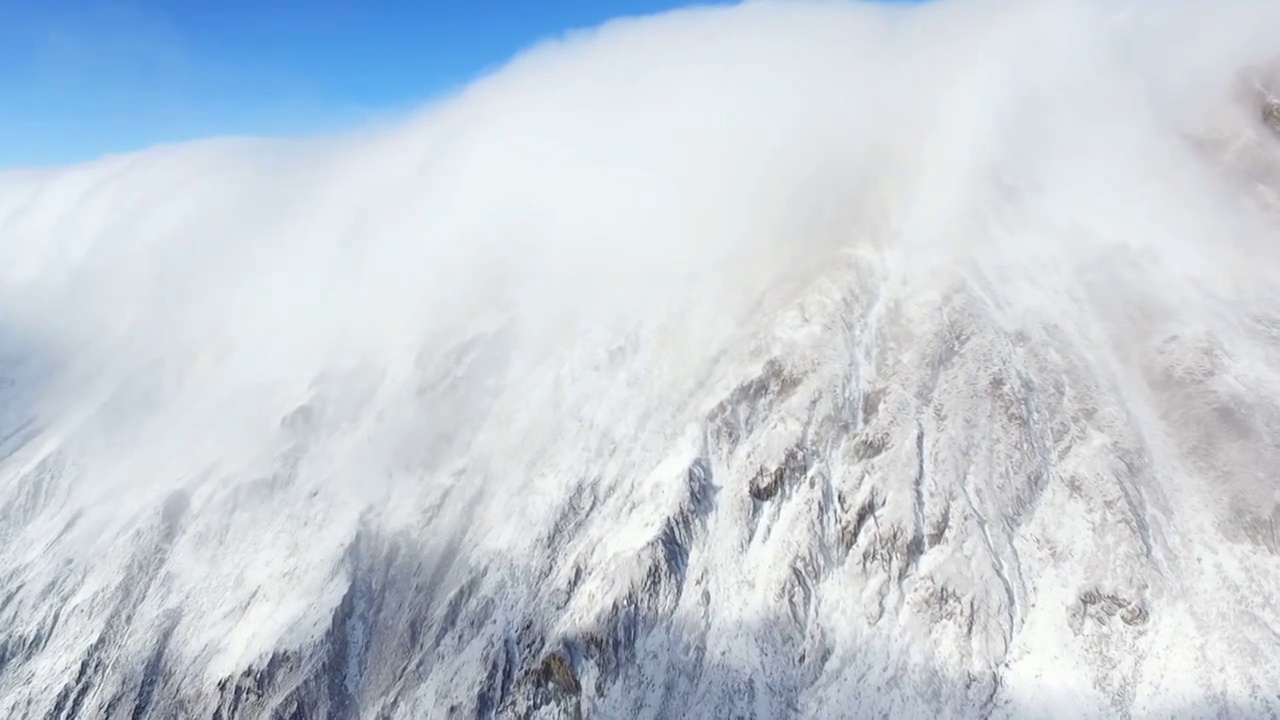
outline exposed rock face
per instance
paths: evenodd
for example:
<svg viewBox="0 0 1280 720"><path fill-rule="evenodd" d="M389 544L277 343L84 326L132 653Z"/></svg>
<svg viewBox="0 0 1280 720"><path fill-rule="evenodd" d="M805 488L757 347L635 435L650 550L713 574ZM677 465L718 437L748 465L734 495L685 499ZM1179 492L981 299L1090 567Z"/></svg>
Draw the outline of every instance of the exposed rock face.
<svg viewBox="0 0 1280 720"><path fill-rule="evenodd" d="M1247 102L1259 107L1262 121L1273 130L1280 132L1280 56L1265 63L1247 68L1241 72L1239 80Z"/></svg>
<svg viewBox="0 0 1280 720"><path fill-rule="evenodd" d="M1278 513L1275 495L1253 493L1248 475L1280 460L1280 408L1227 361L1222 337L1150 328L1123 346L1137 364L1123 371L1071 338L1083 329L1030 313L1004 314L961 279L895 297L852 291L875 278L875 267L854 260L840 272L864 280L841 292L816 291L776 318L787 330L752 372L721 365L716 381L689 408L690 430L666 444L666 460L645 479L620 445L578 468L553 513L519 520L516 547L487 552L478 522L440 540L428 530L446 513L486 513L439 495L414 530L390 534L362 521L330 575L336 598L327 629L201 686L201 659L183 645L207 619L173 600L176 555L215 553L212 519L193 512L188 494L170 496L127 546L132 548L100 616L61 602L39 603L61 583L90 583L84 569L53 572L13 565L5 601L4 694L14 716L255 718L462 717L769 716L913 712L999 717L1028 712L1040 662L1077 662L1074 714L1083 706L1142 715L1166 708L1160 689L1166 662L1194 657L1194 682L1206 698L1223 682L1267 688L1280 646L1254 640L1267 626L1246 599L1280 581L1273 539L1257 533ZM17 479L5 505L7 528L48 521L66 467L50 457ZM287 514L303 490L296 475L283 475L252 492L252 504ZM76 658L52 695L23 690L40 666ZM1259 316L1252 347L1280 353L1271 320ZM1273 701L1256 694L1256 706L1205 706L1231 712L1261 712ZM1082 288L1089 303L1102 301L1102 278ZM599 441L567 432L552 445ZM81 646L78 633L97 627L93 641ZM1223 652L1248 658L1224 667ZM1143 383L1124 387L1119 371ZM663 500L640 499L657 488Z"/></svg>
<svg viewBox="0 0 1280 720"><path fill-rule="evenodd" d="M1250 67L1238 73L1235 85L1237 103L1243 108L1245 114L1257 120L1248 127L1225 130L1220 129L1195 137L1195 143L1220 165L1231 179L1240 183L1239 190L1243 196L1255 199L1271 211L1280 210L1280 59Z"/></svg>

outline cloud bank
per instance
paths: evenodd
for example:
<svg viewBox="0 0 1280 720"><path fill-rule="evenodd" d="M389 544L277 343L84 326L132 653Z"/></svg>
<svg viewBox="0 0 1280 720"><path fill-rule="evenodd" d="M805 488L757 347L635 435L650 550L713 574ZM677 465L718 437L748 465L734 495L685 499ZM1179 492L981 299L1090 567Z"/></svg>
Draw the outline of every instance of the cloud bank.
<svg viewBox="0 0 1280 720"><path fill-rule="evenodd" d="M906 7L833 3L762 3L623 21L533 49L501 71L390 132L306 143L199 143L114 158L68 170L4 175L4 294L9 322L45 327L70 324L94 340L116 340L189 322L219 292L259 306L251 323L286 322L294 333L351 332L336 319L303 331L291 304L407 314L396 325L485 282L543 284L533 296L564 302L631 291L653 297L653 282L684 288L694 277L814 261L824 250L859 242L858 224L900 215L902 234L941 235L995 173L1120 173L1124 182L1176 151L1176 131L1189 130L1238 69L1269 56L1276 11L1261 2L1223 3L1208 11L1191 3L1147 4L978 1ZM203 321L243 327L233 303ZM1110 151L1124 154L1107 167L1091 164ZM555 292L582 283L581 293Z"/></svg>
<svg viewBox="0 0 1280 720"><path fill-rule="evenodd" d="M1246 126L1249 116L1207 117L1205 109L1222 109L1237 71L1272 55L1279 10L1263 2L1196 3L956 1L915 6L832 3L760 3L620 21L533 48L499 71L393 129L306 141L209 141L114 157L70 169L0 174L0 315L8 331L58 358L67 398L159 363L179 368L178 387L210 387L190 374L196 365L262 404L261 387L293 388L276 401L285 404L334 363L398 367L483 314L513 317L530 364L575 343L646 324L679 329L681 351L695 357L755 314L815 280L839 253L886 246L914 272L1008 245L1021 247L1018 263L1039 262L1035 283L1071 283L1061 270L1112 243L1145 244L1190 272L1207 273L1249 249L1247 231L1223 240L1224 223L1242 222L1218 194L1226 186L1187 153L1186 136L1218 122ZM1012 207L1035 209L1037 226L993 233L983 214ZM175 387L166 403L188 402Z"/></svg>

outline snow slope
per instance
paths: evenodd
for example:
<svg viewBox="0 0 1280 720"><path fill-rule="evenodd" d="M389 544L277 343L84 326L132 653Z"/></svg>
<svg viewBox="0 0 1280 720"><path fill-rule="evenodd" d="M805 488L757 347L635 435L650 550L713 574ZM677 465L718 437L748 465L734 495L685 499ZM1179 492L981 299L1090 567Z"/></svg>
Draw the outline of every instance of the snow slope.
<svg viewBox="0 0 1280 720"><path fill-rule="evenodd" d="M0 716L19 718L821 717L1275 717L1280 710L1280 376L1280 142L1266 124L1267 88L1244 68L1276 55L1280 6L1261 2L955 1L908 7L836 3L762 3L628 20L542 46L408 123L375 133L294 142L221 140L159 149L58 170L0 173Z"/></svg>

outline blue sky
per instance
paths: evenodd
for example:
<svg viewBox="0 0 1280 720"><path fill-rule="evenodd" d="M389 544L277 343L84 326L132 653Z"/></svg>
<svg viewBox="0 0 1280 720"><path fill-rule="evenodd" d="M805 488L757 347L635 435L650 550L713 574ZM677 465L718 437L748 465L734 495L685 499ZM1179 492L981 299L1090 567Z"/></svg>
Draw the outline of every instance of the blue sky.
<svg viewBox="0 0 1280 720"><path fill-rule="evenodd" d="M411 108L494 67L538 39L624 15L648 14L690 3L673 0L243 0L0 0L0 168L69 163L166 142L216 135L300 134L347 127Z"/></svg>

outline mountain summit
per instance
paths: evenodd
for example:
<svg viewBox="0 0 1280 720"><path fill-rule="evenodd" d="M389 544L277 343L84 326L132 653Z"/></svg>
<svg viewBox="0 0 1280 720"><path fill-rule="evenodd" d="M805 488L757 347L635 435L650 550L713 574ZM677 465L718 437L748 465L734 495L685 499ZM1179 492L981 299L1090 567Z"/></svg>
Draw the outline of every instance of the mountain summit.
<svg viewBox="0 0 1280 720"><path fill-rule="evenodd" d="M754 3L625 21L539 48L401 126L355 136L302 142L221 140L152 150L54 171L0 174L0 716L11 718L278 718L1275 717L1280 709L1280 143L1267 75L1240 71L1276 53L1277 4L955 1L907 7L859 3Z"/></svg>

